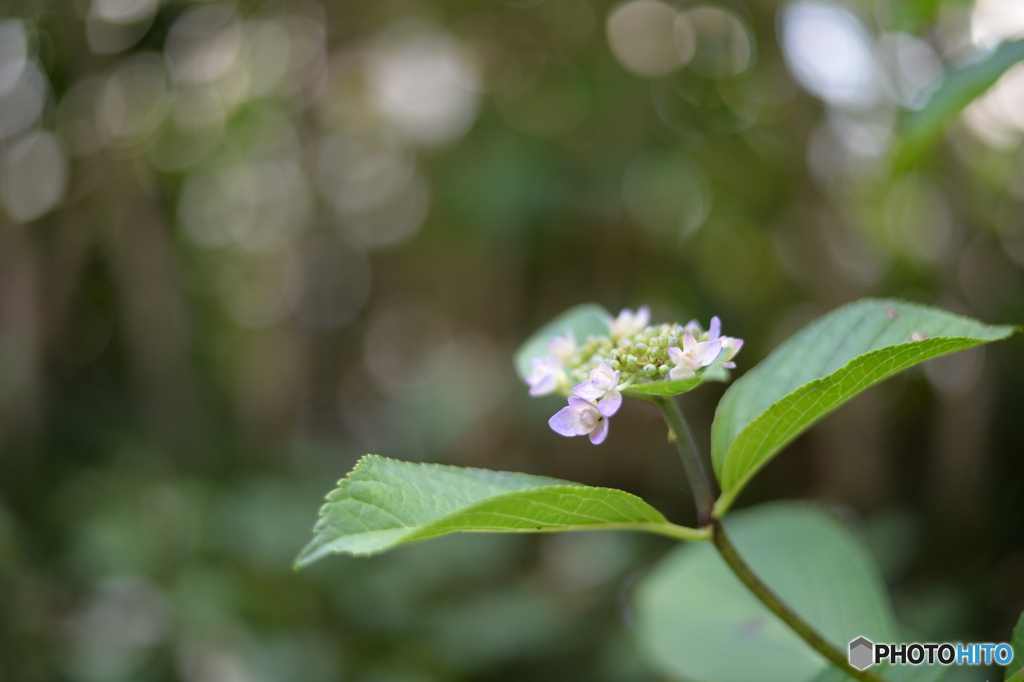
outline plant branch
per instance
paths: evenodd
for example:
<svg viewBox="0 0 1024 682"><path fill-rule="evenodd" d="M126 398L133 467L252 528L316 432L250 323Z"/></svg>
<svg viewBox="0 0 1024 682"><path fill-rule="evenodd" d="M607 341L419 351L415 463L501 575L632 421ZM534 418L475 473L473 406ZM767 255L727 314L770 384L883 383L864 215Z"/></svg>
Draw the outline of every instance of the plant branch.
<svg viewBox="0 0 1024 682"><path fill-rule="evenodd" d="M698 526L707 527L713 520L714 497L712 493L709 477L702 461L690 428L674 399L670 397L658 396L652 400L659 408L670 430L669 439L675 443L692 490L698 514Z"/></svg>
<svg viewBox="0 0 1024 682"><path fill-rule="evenodd" d="M823 637L786 604L764 583L760 579L738 553L726 534L720 520L714 519L712 541L722 557L733 572L756 597L809 645L834 665L851 677L862 682L886 682L883 678L869 671L860 671L852 667L845 656Z"/></svg>
<svg viewBox="0 0 1024 682"><path fill-rule="evenodd" d="M861 682L886 682L883 678L869 671L859 671L851 666L846 657L785 603L760 579L743 559L729 539L720 520L714 514L714 501L708 477L690 428L673 398L657 396L650 400L658 406L670 430L670 440L675 442L692 488L701 528L705 531L710 524L712 542L728 566L747 588L773 613L783 621L810 646L849 676Z"/></svg>

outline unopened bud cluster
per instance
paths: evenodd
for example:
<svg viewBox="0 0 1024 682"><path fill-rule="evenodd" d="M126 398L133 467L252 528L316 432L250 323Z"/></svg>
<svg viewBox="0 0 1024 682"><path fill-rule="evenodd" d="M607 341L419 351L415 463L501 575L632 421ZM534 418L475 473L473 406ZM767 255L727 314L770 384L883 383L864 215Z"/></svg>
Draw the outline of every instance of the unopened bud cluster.
<svg viewBox="0 0 1024 682"><path fill-rule="evenodd" d="M692 379L716 362L727 368L735 367L731 360L742 346L743 340L720 336L720 320L715 316L706 332L695 320L685 325L673 324L649 325L650 310L645 306L634 312L625 308L616 319L608 319L609 330L607 335L589 337L579 347L571 332L550 342L548 355L534 359L531 373L527 380L531 395L542 395L557 391L568 397L569 404L549 420L550 427L564 436L589 435L592 442L598 445L607 436L609 419L621 405L621 391L635 384L665 379L676 380Z"/></svg>
<svg viewBox="0 0 1024 682"><path fill-rule="evenodd" d="M684 327L678 324L665 324L646 328L631 338L624 338L620 346L612 350L610 365L615 369L621 369L626 376L656 379L665 377L674 366L669 354L669 348L682 348L684 335L688 330L697 342L706 342L709 334L692 323Z"/></svg>

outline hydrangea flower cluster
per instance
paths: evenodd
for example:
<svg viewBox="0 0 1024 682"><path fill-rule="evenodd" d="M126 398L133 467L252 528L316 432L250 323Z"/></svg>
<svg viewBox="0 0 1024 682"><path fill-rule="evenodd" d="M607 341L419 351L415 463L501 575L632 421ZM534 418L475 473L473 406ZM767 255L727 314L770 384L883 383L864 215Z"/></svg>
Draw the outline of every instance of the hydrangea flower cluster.
<svg viewBox="0 0 1024 682"><path fill-rule="evenodd" d="M622 391L636 384L664 379L685 380L693 378L717 361L723 367L734 368L733 358L744 344L741 339L722 336L719 318L713 317L706 332L695 319L686 325L672 324L650 325L650 309L644 306L635 311L623 309L616 319L608 318L608 335L588 337L580 346L571 331L550 341L547 355L533 360L531 372L526 381L533 397L558 392L568 397L568 404L548 421L552 429L565 437L588 435L592 443L599 444L607 437L609 420L622 404Z"/></svg>

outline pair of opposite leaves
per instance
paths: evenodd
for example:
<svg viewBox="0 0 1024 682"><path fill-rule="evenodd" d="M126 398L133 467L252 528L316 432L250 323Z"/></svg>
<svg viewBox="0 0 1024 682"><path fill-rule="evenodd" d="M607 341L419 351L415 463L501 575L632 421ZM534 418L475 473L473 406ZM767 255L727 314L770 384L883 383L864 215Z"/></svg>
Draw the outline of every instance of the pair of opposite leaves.
<svg viewBox="0 0 1024 682"><path fill-rule="evenodd" d="M1016 328L988 325L928 307L892 300L863 300L839 309L805 327L730 387L719 404L712 432L713 466L723 491L715 510L720 518L753 475L799 434L860 391L900 371L931 358L1010 336ZM367 556L418 540L456 532L552 532L591 529L648 531L682 539L707 539L705 533L671 524L661 513L630 493L531 475L396 461L371 455L364 458L328 497L312 539L296 562L301 567L333 552ZM840 682L846 676L830 666L752 596L730 572L708 542L679 547L635 587L637 638L651 661L666 673L715 682ZM822 635L841 648L860 635L881 642L897 641L897 627L884 585L868 551L841 521L811 504L773 503L730 515L725 524L744 557L765 583ZM521 377L528 375L532 359L547 353L549 339L571 329L577 338L607 333L607 312L598 306L586 305L567 311L533 335L517 353L516 365ZM938 666L896 666L878 671L893 682L935 682L946 670ZM723 376L710 373L682 382L660 380L630 387L654 395L676 395ZM1024 652L1024 624L1013 634L1016 648ZM1006 670L1006 680L1024 682L1024 670ZM740 650L752 655L730 656L721 653Z"/></svg>
<svg viewBox="0 0 1024 682"><path fill-rule="evenodd" d="M803 328L733 384L718 405L712 431L712 462L723 493L715 506L720 519L750 479L787 444L827 414L866 388L928 359L1008 337L1016 327L992 326L938 309L897 300L864 299L835 310ZM671 524L661 513L630 493L607 488L596 488L540 476L396 461L367 455L328 497L312 540L296 560L303 567L330 553L373 554L413 541L454 532L544 532L589 529L629 529L659 533L684 539L701 537L698 532ZM607 333L608 313L600 306L589 304L570 309L536 332L519 350L514 361L521 377L528 375L532 359L546 354L549 340L571 329L577 339ZM723 379L724 371L681 381L660 380L630 387L654 395L675 395L694 389L707 379Z"/></svg>

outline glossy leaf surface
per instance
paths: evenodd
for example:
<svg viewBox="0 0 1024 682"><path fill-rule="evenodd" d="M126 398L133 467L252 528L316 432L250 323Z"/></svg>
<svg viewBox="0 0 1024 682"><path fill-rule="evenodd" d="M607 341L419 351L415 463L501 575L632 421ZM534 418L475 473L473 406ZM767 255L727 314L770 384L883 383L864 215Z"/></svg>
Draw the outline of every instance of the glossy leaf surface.
<svg viewBox="0 0 1024 682"><path fill-rule="evenodd" d="M733 384L718 405L712 431L712 460L723 492L716 509L721 515L749 480L786 445L826 415L867 388L903 370L938 356L1008 337L1017 329L1010 326L992 326L938 309L898 300L864 299L837 309L804 327Z"/></svg>

